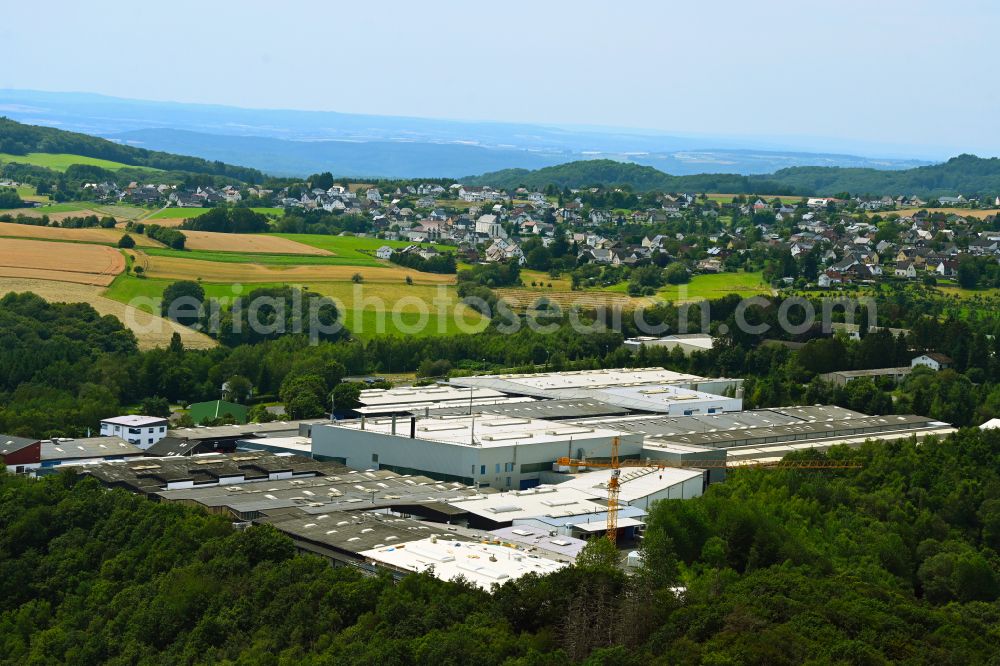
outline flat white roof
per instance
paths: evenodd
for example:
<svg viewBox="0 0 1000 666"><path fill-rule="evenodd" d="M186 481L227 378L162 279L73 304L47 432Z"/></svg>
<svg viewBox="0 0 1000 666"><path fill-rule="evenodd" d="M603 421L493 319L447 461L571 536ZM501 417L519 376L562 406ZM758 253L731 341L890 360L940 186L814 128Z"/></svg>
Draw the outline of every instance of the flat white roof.
<svg viewBox="0 0 1000 666"><path fill-rule="evenodd" d="M415 435L417 439L460 445L484 447L499 447L568 441L609 440L614 437L630 435L615 430L535 419L510 417L492 414L470 415L417 418ZM365 420L364 430L391 436L393 419L389 418L374 418ZM396 437L409 438L409 418L396 418ZM361 420L333 424L329 427L362 430Z"/></svg>
<svg viewBox="0 0 1000 666"><path fill-rule="evenodd" d="M445 537L434 537L391 546L378 547L359 553L370 560L402 570L415 572L432 571L434 576L443 580L451 580L460 576L481 588L489 590L493 584L502 584L509 580L514 580L529 573L548 574L567 566L565 563L527 553L523 550L501 545L449 540Z"/></svg>
<svg viewBox="0 0 1000 666"><path fill-rule="evenodd" d="M596 522L585 522L572 525L581 531L593 533L605 531L607 528L606 523ZM620 517L617 521L617 525L618 529L637 526L645 524L641 521L630 517Z"/></svg>
<svg viewBox="0 0 1000 666"><path fill-rule="evenodd" d="M506 396L501 392L485 388L460 388L456 386L440 385L421 387L405 387L389 389L369 389L361 391L358 400L364 406L390 405L414 403L432 403L442 401L465 399L502 398Z"/></svg>
<svg viewBox="0 0 1000 666"><path fill-rule="evenodd" d="M603 514L608 507L593 501L593 494L561 484L555 485L542 485L528 490L496 493L456 499L448 502L450 505L481 517L497 522L509 522L515 519L526 519L538 517L553 517L576 516L590 514Z"/></svg>
<svg viewBox="0 0 1000 666"><path fill-rule="evenodd" d="M397 403L381 403L357 408L352 411L367 415L371 414L375 415L418 411L422 409L453 408L457 407L480 406L499 405L512 403L535 402L534 398L524 396L520 397L513 397L499 394L503 397L472 398L470 401L467 391L464 398L453 400L415 401L410 400Z"/></svg>
<svg viewBox="0 0 1000 666"><path fill-rule="evenodd" d="M101 423L108 423L116 425L133 427L154 426L152 425L166 424L167 420L165 418L140 415L124 415L101 420Z"/></svg>
<svg viewBox="0 0 1000 666"><path fill-rule="evenodd" d="M666 410L677 404L689 404L700 407L707 403L714 403L714 406L723 407L726 403L730 404L733 399L709 393L682 388L666 384L651 384L639 386L626 386L610 387L602 390L595 395L600 399L613 405L656 412Z"/></svg>
<svg viewBox="0 0 1000 666"><path fill-rule="evenodd" d="M665 468L661 469L649 468L622 468L620 472L620 500L629 503L641 500L651 495L666 491L670 488L695 478L701 478L703 474L701 470ZM597 499L605 499L607 495L607 484L611 477L613 469L602 469L580 474L558 485L563 487L576 489Z"/></svg>
<svg viewBox="0 0 1000 666"><path fill-rule="evenodd" d="M543 397L552 397L549 392L570 389L596 389L628 385L686 383L703 379L699 376L675 372L661 368L630 368L524 374L489 375L452 378L450 384L467 387L472 386L483 387L503 391Z"/></svg>
<svg viewBox="0 0 1000 666"><path fill-rule="evenodd" d="M679 334L662 337L642 336L628 339L624 342L634 344L641 344L649 346L666 346L676 343L707 350L712 349L714 342L714 338L707 334Z"/></svg>
<svg viewBox="0 0 1000 666"><path fill-rule="evenodd" d="M269 450L280 449L297 452L310 455L312 451L312 442L310 437L292 436L291 437L253 438L248 438L243 440L239 440L238 446L252 450L257 449Z"/></svg>
<svg viewBox="0 0 1000 666"><path fill-rule="evenodd" d="M551 530L532 525L520 524L501 528L489 532L493 537L521 545L529 549L536 548L568 557L575 558L585 546L587 542L581 539L564 535L550 536Z"/></svg>

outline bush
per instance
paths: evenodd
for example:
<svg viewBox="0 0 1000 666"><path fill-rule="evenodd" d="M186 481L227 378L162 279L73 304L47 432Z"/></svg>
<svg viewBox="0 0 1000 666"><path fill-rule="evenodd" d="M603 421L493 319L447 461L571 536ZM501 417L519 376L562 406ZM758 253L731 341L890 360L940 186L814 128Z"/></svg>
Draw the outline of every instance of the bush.
<svg viewBox="0 0 1000 666"><path fill-rule="evenodd" d="M183 233L175 229L164 227L153 224L145 227L145 232L147 236L164 244L173 249L184 249L186 238ZM137 232L139 227L143 225L137 225Z"/></svg>
<svg viewBox="0 0 1000 666"><path fill-rule="evenodd" d="M25 205L17 193L16 190L8 188L2 188L0 191L0 209L11 209L23 207Z"/></svg>

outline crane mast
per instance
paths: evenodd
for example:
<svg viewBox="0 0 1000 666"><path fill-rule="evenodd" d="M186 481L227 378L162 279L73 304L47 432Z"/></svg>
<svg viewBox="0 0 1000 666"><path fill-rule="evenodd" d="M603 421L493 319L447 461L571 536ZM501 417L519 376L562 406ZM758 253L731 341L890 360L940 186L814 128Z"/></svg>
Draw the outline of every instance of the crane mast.
<svg viewBox="0 0 1000 666"><path fill-rule="evenodd" d="M703 469L722 468L731 469L752 468L773 470L788 469L858 469L863 466L858 463L834 460L772 461L690 460L675 462L661 460L655 461L628 460L619 461L620 438L616 436L612 440L610 462L596 462L566 457L559 458L555 464L564 467L583 467L611 469L612 473L607 484L607 519L606 538L614 544L617 544L618 524L618 513L620 509L620 481L622 468L637 468L660 469L670 468L689 469Z"/></svg>
<svg viewBox="0 0 1000 666"><path fill-rule="evenodd" d="M608 483L608 497L607 528L606 537L613 544L617 544L617 515L619 508L619 495L620 489L619 480L620 476L619 457L619 452L620 440L617 436L612 439L611 462L612 473Z"/></svg>

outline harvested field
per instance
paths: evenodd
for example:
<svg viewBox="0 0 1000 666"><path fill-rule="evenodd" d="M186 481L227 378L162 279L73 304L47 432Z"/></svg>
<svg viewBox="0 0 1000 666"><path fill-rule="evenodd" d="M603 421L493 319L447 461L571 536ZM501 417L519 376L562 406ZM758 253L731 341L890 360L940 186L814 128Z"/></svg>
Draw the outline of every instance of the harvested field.
<svg viewBox="0 0 1000 666"><path fill-rule="evenodd" d="M585 309L594 308L602 306L611 308L616 307L625 310L632 310L648 306L654 302L654 298L635 298L619 293L594 291L564 292L542 292L535 290L511 288L501 288L495 290L498 296L508 303L514 309L526 309L534 305L543 298L565 310L574 306L578 306Z"/></svg>
<svg viewBox="0 0 1000 666"><path fill-rule="evenodd" d="M296 241L272 235L254 234L237 234L187 230L181 230L186 238L185 247L190 250L202 250L234 252L286 254L319 255L333 256L330 251L300 243ZM155 221L158 225L162 220Z"/></svg>
<svg viewBox="0 0 1000 666"><path fill-rule="evenodd" d="M110 285L114 278L125 269L125 259L118 250L100 245L0 238L0 275L7 277L29 277L104 286Z"/></svg>
<svg viewBox="0 0 1000 666"><path fill-rule="evenodd" d="M75 207L72 205L66 205L72 208L72 210L66 210L55 206L4 210L3 214L9 214L15 217L19 215L30 217L39 217L46 216L53 221L60 221L68 217L84 217L92 215L102 217L105 215L96 210L89 208L84 205Z"/></svg>
<svg viewBox="0 0 1000 666"><path fill-rule="evenodd" d="M81 229L66 229L58 227L46 227L6 222L0 222L0 237L35 238L33 239L68 241L103 244L116 244L123 235L123 231L116 229L89 228ZM162 247L162 244L143 235L130 234L135 241L137 246L148 247Z"/></svg>
<svg viewBox="0 0 1000 666"><path fill-rule="evenodd" d="M137 259L144 268L146 276L150 278L182 279L191 280L200 278L207 282L237 283L248 282L270 282L275 283L338 281L350 281L355 274L360 274L364 281L402 283L408 275L415 284L454 284L456 276L425 273L398 267L327 265L322 264L302 265L273 265L208 261L164 256L151 256L137 251Z"/></svg>
<svg viewBox="0 0 1000 666"><path fill-rule="evenodd" d="M180 226L185 220L185 218L147 218L140 221L146 224L156 224L162 227L169 227L171 228ZM186 234L189 232L183 232Z"/></svg>
<svg viewBox="0 0 1000 666"><path fill-rule="evenodd" d="M897 214L903 217L909 217L921 210L925 210L931 214L955 215L965 217L970 217L980 219L1000 214L1000 209L980 209L958 208L928 208L924 209L916 208L904 208L904 209L893 211L884 211L880 213L883 217L892 214Z"/></svg>
<svg viewBox="0 0 1000 666"><path fill-rule="evenodd" d="M79 302L91 304L99 314L115 316L134 332L142 349L167 346L174 331L179 334L186 348L209 348L216 345L215 341L203 334L165 319L102 296L103 288L91 285L73 284L40 279L18 278L6 278L0 281L0 295L11 292L32 292L51 302Z"/></svg>

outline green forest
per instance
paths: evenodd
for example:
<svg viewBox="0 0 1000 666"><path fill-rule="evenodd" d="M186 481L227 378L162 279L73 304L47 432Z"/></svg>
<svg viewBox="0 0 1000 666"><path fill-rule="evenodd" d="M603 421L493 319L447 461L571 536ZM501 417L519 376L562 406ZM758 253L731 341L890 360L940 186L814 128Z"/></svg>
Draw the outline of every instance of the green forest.
<svg viewBox="0 0 1000 666"><path fill-rule="evenodd" d="M521 186L541 190L550 185L566 188L580 188L601 185L607 187L627 187L637 191L755 193L765 192L772 195L833 196L846 192L856 195L884 196L913 195L929 199L940 196L973 195L995 197L1000 191L1000 159L960 155L944 163L901 170L882 170L867 168L814 167L789 167L770 174L744 176L737 174L701 174L685 176L671 176L652 167L609 160L583 160L531 171L523 169L509 169L463 179L463 183L511 189Z"/></svg>
<svg viewBox="0 0 1000 666"><path fill-rule="evenodd" d="M862 470L737 470L698 499L664 501L653 506L643 546L643 566L629 576L618 569L604 539L590 544L576 565L546 577L531 575L487 593L465 584L414 574L395 584L389 575L366 577L350 567L334 568L317 556L297 554L292 542L267 525L234 532L228 519L177 505L159 504L66 473L40 481L0 474L0 663L9 664L378 664L724 664L995 664L1000 628L1000 433L966 430L943 441L870 443L857 450L834 448L828 456L862 463Z"/></svg>

